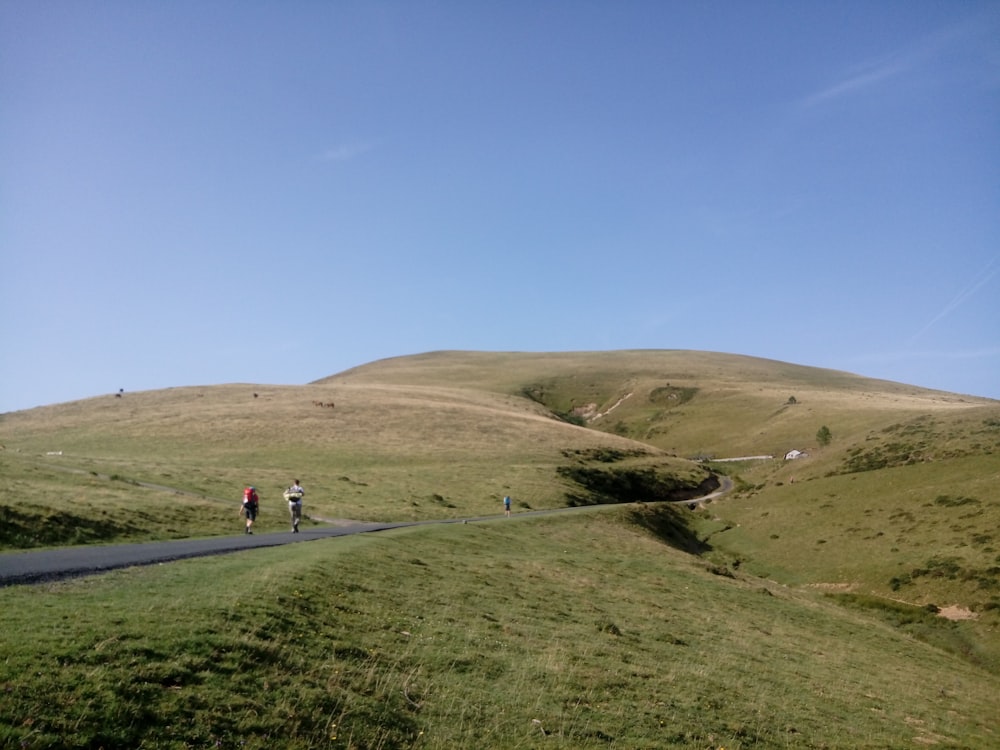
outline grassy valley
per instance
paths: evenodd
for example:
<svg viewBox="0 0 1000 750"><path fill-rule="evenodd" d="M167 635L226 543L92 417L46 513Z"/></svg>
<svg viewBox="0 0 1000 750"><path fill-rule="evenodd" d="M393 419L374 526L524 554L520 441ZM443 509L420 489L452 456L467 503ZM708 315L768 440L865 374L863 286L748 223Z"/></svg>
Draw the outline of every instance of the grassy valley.
<svg viewBox="0 0 1000 750"><path fill-rule="evenodd" d="M262 531L285 529L280 490L298 476L306 484L309 522L498 517L492 521L412 528L363 538L344 538L121 572L77 581L1 589L0 743L25 747L621 747L995 747L1000 741L1000 494L1000 403L771 361L704 352L632 351L558 354L440 352L375 362L304 386L229 385L122 394L0 415L0 550L236 533L239 493L246 482L262 490ZM690 497L728 475L736 489L695 509L646 501ZM593 506L553 517L527 517L525 510ZM515 498L515 519L501 518L504 493Z"/></svg>

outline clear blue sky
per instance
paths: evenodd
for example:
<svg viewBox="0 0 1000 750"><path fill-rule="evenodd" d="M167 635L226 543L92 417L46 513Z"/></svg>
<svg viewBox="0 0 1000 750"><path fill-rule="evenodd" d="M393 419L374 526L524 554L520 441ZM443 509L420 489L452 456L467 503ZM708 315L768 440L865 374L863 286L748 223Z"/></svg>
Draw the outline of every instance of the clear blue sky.
<svg viewBox="0 0 1000 750"><path fill-rule="evenodd" d="M1000 399L1000 2L811 2L375 1L3 1L0 8L0 412L109 393L230 382L301 384L377 359L440 349L544 351L681 348L747 354Z"/></svg>

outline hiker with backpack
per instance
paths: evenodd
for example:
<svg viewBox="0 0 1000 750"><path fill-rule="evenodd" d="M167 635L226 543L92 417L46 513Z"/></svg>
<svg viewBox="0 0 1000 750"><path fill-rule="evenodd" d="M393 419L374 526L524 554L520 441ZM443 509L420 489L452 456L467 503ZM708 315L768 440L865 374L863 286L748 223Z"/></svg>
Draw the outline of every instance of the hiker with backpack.
<svg viewBox="0 0 1000 750"><path fill-rule="evenodd" d="M245 516L246 521L245 534L253 534L252 529L253 524L258 514L259 508L259 499L255 487L249 486L244 489L244 495L239 513L237 514Z"/></svg>
<svg viewBox="0 0 1000 750"><path fill-rule="evenodd" d="M295 479L292 486L285 490L283 494L289 505L289 510L293 533L299 533L299 524L301 519L302 505L302 501L304 494L304 490L301 486L298 479Z"/></svg>

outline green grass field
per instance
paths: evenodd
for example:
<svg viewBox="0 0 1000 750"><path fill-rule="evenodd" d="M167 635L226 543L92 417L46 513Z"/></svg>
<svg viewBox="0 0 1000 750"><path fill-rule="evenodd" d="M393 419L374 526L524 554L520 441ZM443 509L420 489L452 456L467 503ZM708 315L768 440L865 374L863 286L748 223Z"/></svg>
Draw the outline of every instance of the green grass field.
<svg viewBox="0 0 1000 750"><path fill-rule="evenodd" d="M630 515L657 511L627 506L577 516L430 527L145 568L37 588L13 587L0 591L5 632L20 634L4 640L0 735L9 746L46 747L535 747L580 748L615 747L902 747L920 743L987 748L997 743L998 677L894 628L876 615L741 574L722 575L714 566L667 546Z"/></svg>
<svg viewBox="0 0 1000 750"><path fill-rule="evenodd" d="M644 748L885 748L923 746L986 748L1000 747L1000 493L1000 403L787 364L719 354L653 351L555 354L443 352L378 362L305 386L226 385L124 394L0 415L0 550L237 533L240 489L251 482L262 491L262 531L285 528L280 492L295 477L304 481L311 524L333 519L398 520L498 516L496 521L421 527L129 570L67 582L0 589L0 747ZM694 491L713 471L731 475L737 490L699 508L634 502ZM501 496L511 494L516 512L588 503L597 507L559 516L502 518ZM793 462L781 458L794 447L808 454ZM762 455L775 458L741 462L716 459ZM825 425L832 439L820 445L816 433Z"/></svg>

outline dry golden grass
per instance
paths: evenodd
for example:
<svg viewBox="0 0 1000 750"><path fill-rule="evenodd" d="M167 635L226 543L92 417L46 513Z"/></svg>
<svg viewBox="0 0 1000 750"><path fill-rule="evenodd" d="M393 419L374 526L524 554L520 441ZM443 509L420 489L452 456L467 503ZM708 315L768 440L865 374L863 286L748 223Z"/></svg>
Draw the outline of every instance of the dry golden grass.
<svg viewBox="0 0 1000 750"><path fill-rule="evenodd" d="M718 457L766 454L781 455L793 448L814 448L816 431L826 423L842 443L862 437L866 432L925 413L954 415L982 409L995 411L1000 404L991 400L941 392L839 372L743 356L707 352L638 350L613 352L530 353L442 352L378 361L317 382L332 387L348 383L447 386L521 396L531 389L548 408L564 413L591 405L602 416L587 423L593 428L630 437L680 455L706 454ZM689 401L656 400L655 392L665 388L696 391Z"/></svg>
<svg viewBox="0 0 1000 750"><path fill-rule="evenodd" d="M279 493L297 477L307 488L306 514L314 517L395 520L478 515L496 512L503 494L513 495L518 507L544 508L564 506L566 483L555 474L556 467L567 462L564 452L606 448L650 450L626 439L561 422L532 401L505 394L446 386L348 383L341 385L278 386L240 385L177 388L104 397L3 415L0 430L12 467L16 461L27 482L35 481L32 467L60 468L182 490L207 499L236 503L246 483L260 488L263 529L285 525ZM652 450L656 463L690 475L693 469ZM152 497L147 490L132 493L136 502L187 503L187 499ZM0 486L0 502L15 504L17 488ZM42 506L53 495L36 483Z"/></svg>

